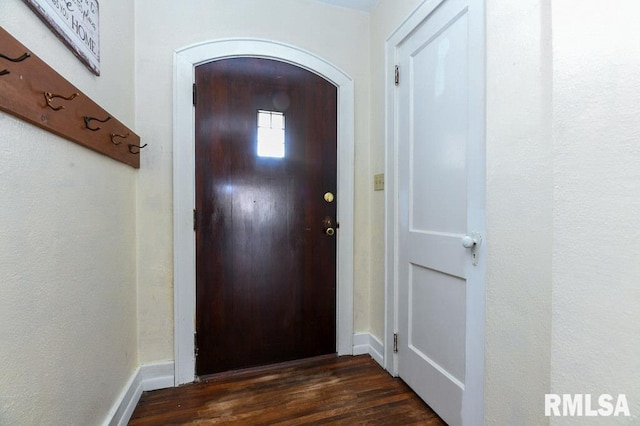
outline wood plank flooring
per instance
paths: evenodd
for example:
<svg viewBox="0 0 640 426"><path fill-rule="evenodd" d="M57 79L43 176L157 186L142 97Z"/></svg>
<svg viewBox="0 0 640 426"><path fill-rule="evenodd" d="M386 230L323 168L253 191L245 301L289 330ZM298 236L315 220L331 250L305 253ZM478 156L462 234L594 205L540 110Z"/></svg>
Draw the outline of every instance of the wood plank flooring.
<svg viewBox="0 0 640 426"><path fill-rule="evenodd" d="M213 424L236 425L315 425L324 424L347 425L447 425L399 379L392 377L367 355L352 357L327 356L213 376L199 383L144 393L130 420L130 425L196 425Z"/></svg>

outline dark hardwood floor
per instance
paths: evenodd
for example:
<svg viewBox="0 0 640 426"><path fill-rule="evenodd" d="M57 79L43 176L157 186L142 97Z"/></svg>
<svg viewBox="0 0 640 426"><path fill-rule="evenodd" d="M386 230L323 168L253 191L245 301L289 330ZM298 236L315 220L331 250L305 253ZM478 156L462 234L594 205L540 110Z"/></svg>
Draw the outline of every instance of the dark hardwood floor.
<svg viewBox="0 0 640 426"><path fill-rule="evenodd" d="M309 425L326 424L349 425L447 425L400 380L392 377L367 355L352 357L327 356L212 376L199 383L144 393L130 420L130 425L222 424L227 425Z"/></svg>

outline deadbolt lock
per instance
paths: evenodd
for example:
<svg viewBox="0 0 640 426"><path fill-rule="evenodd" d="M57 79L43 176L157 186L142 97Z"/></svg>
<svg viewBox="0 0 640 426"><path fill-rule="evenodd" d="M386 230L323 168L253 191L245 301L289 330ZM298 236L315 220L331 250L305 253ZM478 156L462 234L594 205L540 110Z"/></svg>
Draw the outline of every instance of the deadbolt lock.
<svg viewBox="0 0 640 426"><path fill-rule="evenodd" d="M337 227L339 227L335 224L330 216L327 216L323 219L322 224L322 228L324 233L328 236L333 236L335 233Z"/></svg>

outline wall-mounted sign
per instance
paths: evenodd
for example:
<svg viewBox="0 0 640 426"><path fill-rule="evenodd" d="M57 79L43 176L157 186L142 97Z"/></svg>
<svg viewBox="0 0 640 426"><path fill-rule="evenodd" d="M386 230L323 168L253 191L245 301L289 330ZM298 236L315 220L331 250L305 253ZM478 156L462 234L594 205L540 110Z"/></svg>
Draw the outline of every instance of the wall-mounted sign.
<svg viewBox="0 0 640 426"><path fill-rule="evenodd" d="M24 0L27 5L61 38L86 66L96 75L100 75L99 15L99 7L98 0Z"/></svg>

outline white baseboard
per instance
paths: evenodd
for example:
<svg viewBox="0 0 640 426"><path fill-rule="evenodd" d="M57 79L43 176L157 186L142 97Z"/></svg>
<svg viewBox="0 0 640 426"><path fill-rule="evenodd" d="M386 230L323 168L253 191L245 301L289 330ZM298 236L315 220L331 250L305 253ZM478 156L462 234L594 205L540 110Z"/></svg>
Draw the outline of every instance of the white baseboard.
<svg viewBox="0 0 640 426"><path fill-rule="evenodd" d="M140 368L140 372L142 379L143 391L148 391L174 387L174 361L169 361L167 362L142 365Z"/></svg>
<svg viewBox="0 0 640 426"><path fill-rule="evenodd" d="M124 425L128 422L142 394L142 383L140 375L140 366L134 372L110 411L103 425L115 426Z"/></svg>
<svg viewBox="0 0 640 426"><path fill-rule="evenodd" d="M384 351L384 346L382 342L370 333L366 332L364 333L355 333L353 337L353 354L356 355L368 354L383 367L384 359L383 355Z"/></svg>
<svg viewBox="0 0 640 426"><path fill-rule="evenodd" d="M113 406L103 425L116 426L126 425L131 417L140 398L143 391L157 390L174 386L174 364L172 360L168 362L141 365L135 370L121 394Z"/></svg>

